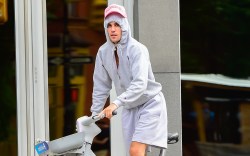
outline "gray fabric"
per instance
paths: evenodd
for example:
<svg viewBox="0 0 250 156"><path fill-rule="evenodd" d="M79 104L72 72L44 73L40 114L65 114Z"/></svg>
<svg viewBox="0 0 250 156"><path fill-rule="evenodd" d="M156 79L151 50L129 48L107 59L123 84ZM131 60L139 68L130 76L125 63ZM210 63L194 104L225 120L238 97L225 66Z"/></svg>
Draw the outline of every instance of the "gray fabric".
<svg viewBox="0 0 250 156"><path fill-rule="evenodd" d="M106 101L109 95L109 92L112 86L112 80L115 86L116 92L118 96L114 102L118 107L123 106L128 109L143 104L152 98L160 92L162 88L161 84L155 81L150 62L149 58L149 54L147 48L143 45L131 37L130 30L128 23L126 18L122 18L118 15L110 15L105 21L105 29L107 40L105 44L100 47L96 57L96 60L94 74L94 79L93 98L91 110L93 112L101 112ZM122 38L120 42L116 45L111 42L107 34L107 21L113 21L113 20L118 22L122 29ZM119 66L117 70L114 52L116 46L119 58Z"/></svg>
<svg viewBox="0 0 250 156"><path fill-rule="evenodd" d="M167 115L165 99L161 91L162 87L160 83L156 82L152 70L148 51L146 47L131 37L130 27L126 18L122 18L118 15L110 15L104 20L104 25L107 41L99 49L96 58L94 74L93 81L94 79L93 98L91 110L93 114L101 112L108 97L112 86L112 82L114 82L117 98L113 101L118 107L122 106L124 107L122 116L123 124L123 131L127 152L128 152L131 141L136 141L155 146L167 148ZM113 44L108 37L107 24L112 21L116 21L121 27L122 31L122 38L118 44ZM119 59L119 66L117 69L114 51L116 46Z"/></svg>
<svg viewBox="0 0 250 156"><path fill-rule="evenodd" d="M160 93L143 105L130 109L123 109L122 120L124 138L126 145L127 152L128 151L132 140L133 141L144 143L153 146L155 146L163 148L167 148L167 136L168 132L167 127L167 117L165 99L162 93Z"/></svg>

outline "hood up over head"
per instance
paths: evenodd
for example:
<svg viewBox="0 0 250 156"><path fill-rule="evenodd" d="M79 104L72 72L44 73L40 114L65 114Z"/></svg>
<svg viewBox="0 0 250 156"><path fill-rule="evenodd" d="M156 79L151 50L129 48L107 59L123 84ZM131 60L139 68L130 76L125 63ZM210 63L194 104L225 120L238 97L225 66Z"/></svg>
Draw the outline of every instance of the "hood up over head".
<svg viewBox="0 0 250 156"><path fill-rule="evenodd" d="M104 26L106 38L109 43L113 44L109 38L108 31L107 32L107 27L108 23L112 22L116 22L117 23L121 26L122 32L122 36L120 42L117 44L122 44L122 45L127 43L129 38L131 37L131 33L130 26L128 22L127 15L124 7L116 4L113 4L109 6L105 9L104 18Z"/></svg>

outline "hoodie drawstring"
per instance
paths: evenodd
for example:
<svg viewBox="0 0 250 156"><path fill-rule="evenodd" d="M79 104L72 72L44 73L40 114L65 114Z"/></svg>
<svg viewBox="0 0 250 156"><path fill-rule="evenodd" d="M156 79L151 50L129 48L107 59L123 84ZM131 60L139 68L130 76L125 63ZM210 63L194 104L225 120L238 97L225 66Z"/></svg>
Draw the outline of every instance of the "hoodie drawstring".
<svg viewBox="0 0 250 156"><path fill-rule="evenodd" d="M117 68L118 70L119 62L119 58L117 52L117 48L116 46L114 51L116 62Z"/></svg>

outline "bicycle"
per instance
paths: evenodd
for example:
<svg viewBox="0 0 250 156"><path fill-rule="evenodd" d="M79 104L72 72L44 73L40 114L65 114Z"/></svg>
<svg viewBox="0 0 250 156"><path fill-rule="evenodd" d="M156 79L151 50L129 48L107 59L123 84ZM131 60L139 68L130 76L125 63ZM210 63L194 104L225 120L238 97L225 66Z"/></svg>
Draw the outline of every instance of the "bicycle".
<svg viewBox="0 0 250 156"><path fill-rule="evenodd" d="M91 147L94 137L99 134L102 130L94 123L97 121L104 118L104 115L100 116L96 115L97 116L88 117L90 116L84 116L77 119L76 124L76 129L77 133L66 136L55 140L49 141L47 141L37 140L37 144L35 146L36 152L37 152L39 156L57 156L55 155L62 156L96 156L91 149ZM178 133L168 133L168 144L173 144L178 142L179 138L179 137ZM164 156L166 151L166 149L162 148L161 147L159 156ZM114 112L115 116L116 112Z"/></svg>

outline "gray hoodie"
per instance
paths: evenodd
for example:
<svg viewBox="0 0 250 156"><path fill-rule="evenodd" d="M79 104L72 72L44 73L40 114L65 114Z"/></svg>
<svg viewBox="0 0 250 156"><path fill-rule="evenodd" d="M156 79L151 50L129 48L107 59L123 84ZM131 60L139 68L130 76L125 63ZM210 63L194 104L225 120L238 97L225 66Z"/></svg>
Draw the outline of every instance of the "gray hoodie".
<svg viewBox="0 0 250 156"><path fill-rule="evenodd" d="M124 108L128 109L144 104L156 95L160 93L162 88L160 83L156 82L152 70L149 55L147 48L142 44L132 38L129 24L127 18L124 18L116 14L112 14L107 17L104 22L105 33L107 40L99 49L96 58L94 74L93 78L94 84L92 97L92 101L91 112L95 114L101 112L108 97L109 97L110 91L112 87L112 80L114 83L115 89L117 94L117 98L112 102L119 107L124 105ZM109 38L107 28L107 24L113 21L117 22L121 26L122 32L122 37L119 43L117 44L112 43ZM119 66L117 69L115 57L114 52L116 46L119 59Z"/></svg>

